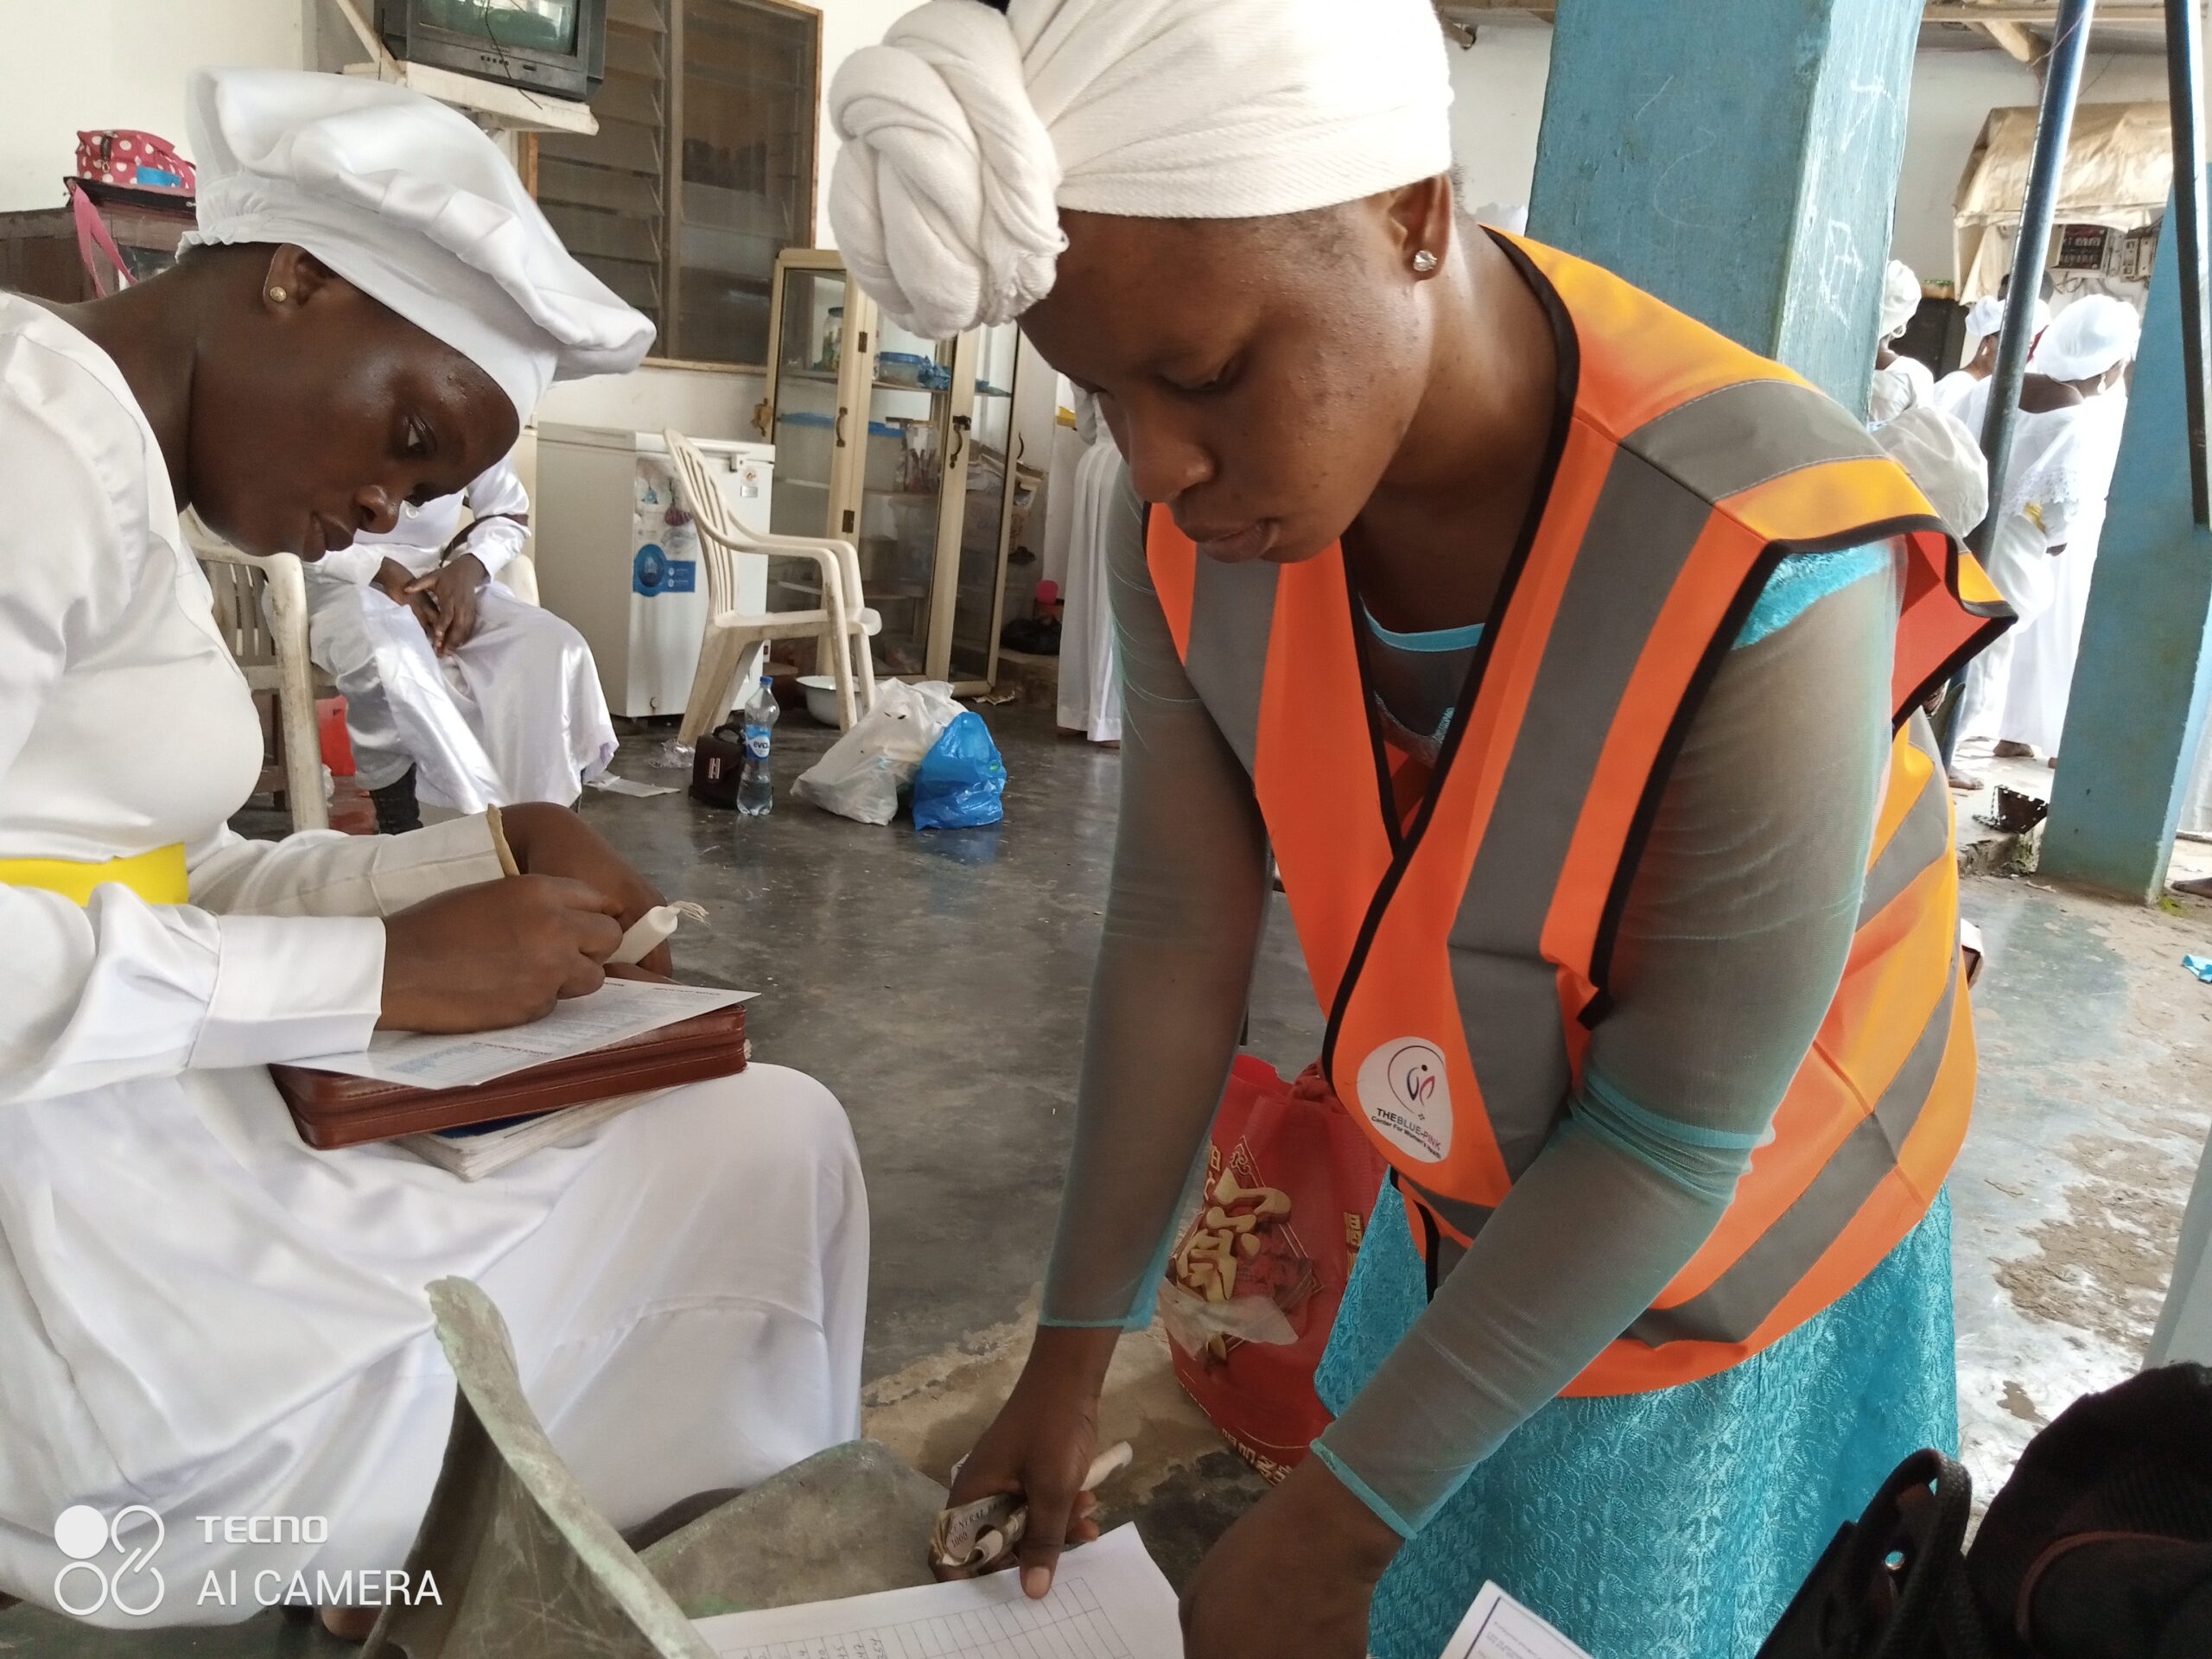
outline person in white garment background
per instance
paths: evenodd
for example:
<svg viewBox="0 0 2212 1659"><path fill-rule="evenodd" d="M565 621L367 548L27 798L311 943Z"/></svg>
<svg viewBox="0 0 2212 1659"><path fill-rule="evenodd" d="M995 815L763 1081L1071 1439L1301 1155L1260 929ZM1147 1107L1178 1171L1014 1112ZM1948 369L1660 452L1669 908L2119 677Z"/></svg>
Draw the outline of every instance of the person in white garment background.
<svg viewBox="0 0 2212 1659"><path fill-rule="evenodd" d="M389 1144L318 1154L301 1142L266 1065L361 1049L377 1029L463 1032L523 1023L603 982L606 958L659 893L572 811L544 802L487 810L404 836L242 841L226 824L256 785L263 744L251 697L212 619L210 590L179 529L188 506L238 548L318 558L465 486L505 455L549 380L633 367L652 327L569 257L493 143L456 112L393 85L297 72L226 69L190 78L187 132L199 167L198 228L174 268L105 300L58 306L0 293L0 1598L86 1605L56 1520L86 1505L132 1549L162 1540L166 1599L86 1612L94 1624L226 1623L255 1612L254 1597L207 1596L204 1586L400 1570L439 1473L455 1395L423 1287L448 1274L480 1284L505 1317L528 1401L594 1506L620 1528L643 1524L704 1490L747 1486L857 1432L868 1241L866 1197L844 1114L820 1084L772 1065L679 1090L471 1185ZM251 1544L194 1517L314 1516L327 1524ZM325 1623L359 1631L361 1609L325 1611Z"/></svg>
<svg viewBox="0 0 2212 1659"><path fill-rule="evenodd" d="M1083 454L1066 479L1071 499L1065 511L1066 569L1057 713L1059 728L1103 745L1118 746L1122 733L1122 690L1105 556L1105 534L1120 459L1114 440L1098 417L1096 397L1071 388Z"/></svg>
<svg viewBox="0 0 2212 1659"><path fill-rule="evenodd" d="M1878 321L1875 365L1870 386L1868 419L1876 427L1932 398L1936 381L1931 369L1917 359L1897 351L1895 343L1912 321L1922 301L1922 287L1916 274L1902 261L1891 259L1887 265Z"/></svg>
<svg viewBox="0 0 2212 1659"><path fill-rule="evenodd" d="M2009 276L2000 281L1999 294L1976 301L1969 308L1965 326L1961 366L1935 383L1934 404L1955 417L1963 410L1968 396L1994 372L2005 308L2005 293L2009 288ZM2031 346L2049 326L2051 313L2047 298L2037 298L2031 313Z"/></svg>
<svg viewBox="0 0 2212 1659"><path fill-rule="evenodd" d="M1987 780L1971 768L1995 756L2000 740L2014 739L2009 753L2026 753L2015 726L2056 743L2120 432L2125 399L2114 394L2135 352L2141 324L2132 307L2109 296L2090 295L2063 310L2038 340L2021 389L2001 499L1996 502L1986 566L2019 620L1968 664L1949 784L1961 791L1982 788ZM2061 597L2060 573L2071 559L2076 569L2065 570L2065 607L2024 671L2023 645ZM1970 430L1981 431L1993 381L1985 381L1967 396L1961 416Z"/></svg>
<svg viewBox="0 0 2212 1659"><path fill-rule="evenodd" d="M517 598L499 578L528 539L529 499L510 459L502 459L459 492L417 507L409 504L391 531L369 531L306 568L313 656L343 693L358 780L374 802L379 832L397 833L421 827L419 802L462 813L533 799L573 804L584 782L605 771L618 745L593 658L580 632L559 616Z"/></svg>

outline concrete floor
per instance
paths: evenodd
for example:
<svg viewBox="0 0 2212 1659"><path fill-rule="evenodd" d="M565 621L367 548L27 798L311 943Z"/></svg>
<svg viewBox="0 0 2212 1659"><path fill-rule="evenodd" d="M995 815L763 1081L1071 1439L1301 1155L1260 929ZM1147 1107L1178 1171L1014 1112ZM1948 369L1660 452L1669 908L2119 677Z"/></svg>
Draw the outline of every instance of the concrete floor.
<svg viewBox="0 0 2212 1659"><path fill-rule="evenodd" d="M1066 1154L1084 992L1110 856L1116 758L1055 737L1041 712L990 709L1012 779L1002 827L933 835L845 823L783 798L769 820L739 820L675 796L639 801L589 793L584 810L671 893L712 908L714 931L682 941L686 976L763 991L752 1025L761 1056L813 1071L835 1086L851 1114L868 1173L876 1239L867 1385L870 1432L939 1478L1002 1398L1023 1355ZM1978 1122L1955 1177L1961 1406L1968 1464L1986 1491L2030 1434L2075 1394L2116 1381L2135 1367L2157 1309L2196 1158L2212 1119L2212 992L2179 968L2183 952L2212 947L2212 905L2140 912L2056 893L2025 878L1968 880L1965 908L1986 931L1993 962L1977 997L1984 1065ZM1208 1541L1261 1491L1174 1386L1162 1342L1154 1336L1127 1341L1109 1386L1103 1433L1136 1440L1140 1463L1106 1493L1109 1518L1135 1515L1172 1579L1185 1577ZM0 1614L0 1653L32 1658L336 1654L320 1634L262 1620L227 1630L84 1633L33 1609ZM1322 1032L1289 927L1273 927L1254 1001L1253 1047L1288 1071L1312 1058ZM778 734L784 785L830 738L796 715ZM639 781L680 781L653 766L658 741L629 741L618 769Z"/></svg>

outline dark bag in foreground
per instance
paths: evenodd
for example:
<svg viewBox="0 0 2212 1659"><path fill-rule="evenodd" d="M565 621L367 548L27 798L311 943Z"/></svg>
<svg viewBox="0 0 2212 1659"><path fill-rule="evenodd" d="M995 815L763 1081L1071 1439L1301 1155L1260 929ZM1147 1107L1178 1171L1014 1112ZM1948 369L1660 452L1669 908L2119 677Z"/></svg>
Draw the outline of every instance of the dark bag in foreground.
<svg viewBox="0 0 2212 1659"><path fill-rule="evenodd" d="M694 778L689 791L692 798L706 804L734 810L741 779L746 752L741 728L732 722L702 736L694 748Z"/></svg>
<svg viewBox="0 0 2212 1659"><path fill-rule="evenodd" d="M474 1086L432 1090L283 1065L270 1066L271 1077L290 1109L302 1141L318 1150L330 1150L406 1135L436 1132L552 1111L563 1108L735 1074L745 1068L748 1056L742 1004L712 1011L579 1055L521 1071Z"/></svg>
<svg viewBox="0 0 2212 1659"><path fill-rule="evenodd" d="M2202 1659L2212 1655L2212 1370L2187 1364L2163 1368L2077 1402L2031 1442L1963 1558L1959 1549L1971 1493L1963 1471L1935 1452L1922 1452L1900 1466L1859 1522L1845 1526L1764 1647L1758 1659Z"/></svg>

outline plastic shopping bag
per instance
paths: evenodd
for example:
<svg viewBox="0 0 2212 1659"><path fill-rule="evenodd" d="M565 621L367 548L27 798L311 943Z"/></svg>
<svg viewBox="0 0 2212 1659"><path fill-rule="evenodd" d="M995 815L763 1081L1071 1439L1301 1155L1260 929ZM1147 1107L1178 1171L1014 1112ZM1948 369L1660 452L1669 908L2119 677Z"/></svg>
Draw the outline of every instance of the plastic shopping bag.
<svg viewBox="0 0 2212 1659"><path fill-rule="evenodd" d="M794 785L798 797L824 810L865 823L888 823L897 813L901 791L911 786L924 760L945 729L961 712L946 683L931 682L911 685L893 680L880 685L876 702Z"/></svg>
<svg viewBox="0 0 2212 1659"><path fill-rule="evenodd" d="M1313 1383L1384 1175L1384 1161L1314 1066L1289 1085L1265 1062L1246 1055L1236 1062L1212 1134L1202 1199L1169 1262L1160 1300L1177 1378L1234 1447L1270 1482L1281 1482L1332 1421Z"/></svg>
<svg viewBox="0 0 2212 1659"><path fill-rule="evenodd" d="M912 800L913 822L918 830L969 828L996 823L1003 818L1001 799L1007 778L1004 765L986 724L979 715L967 710L960 714L944 732L923 761L914 780Z"/></svg>

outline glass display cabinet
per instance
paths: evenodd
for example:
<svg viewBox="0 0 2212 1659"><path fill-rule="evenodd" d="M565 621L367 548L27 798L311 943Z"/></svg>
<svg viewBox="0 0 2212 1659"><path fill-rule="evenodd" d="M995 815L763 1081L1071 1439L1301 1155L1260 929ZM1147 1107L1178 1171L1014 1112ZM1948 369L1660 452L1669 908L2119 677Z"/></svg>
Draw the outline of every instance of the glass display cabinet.
<svg viewBox="0 0 2212 1659"><path fill-rule="evenodd" d="M987 690L995 682L1007 562L1019 505L1027 498L1013 413L1021 352L1018 328L1011 324L971 331L949 341L925 341L889 321L853 283L834 250L787 250L777 260L767 387L757 424L778 451L772 528L779 533L850 540L858 554L866 600L884 619L874 647L878 674L950 681L963 695ZM804 608L818 602L818 591L796 565L781 562L771 607Z"/></svg>

